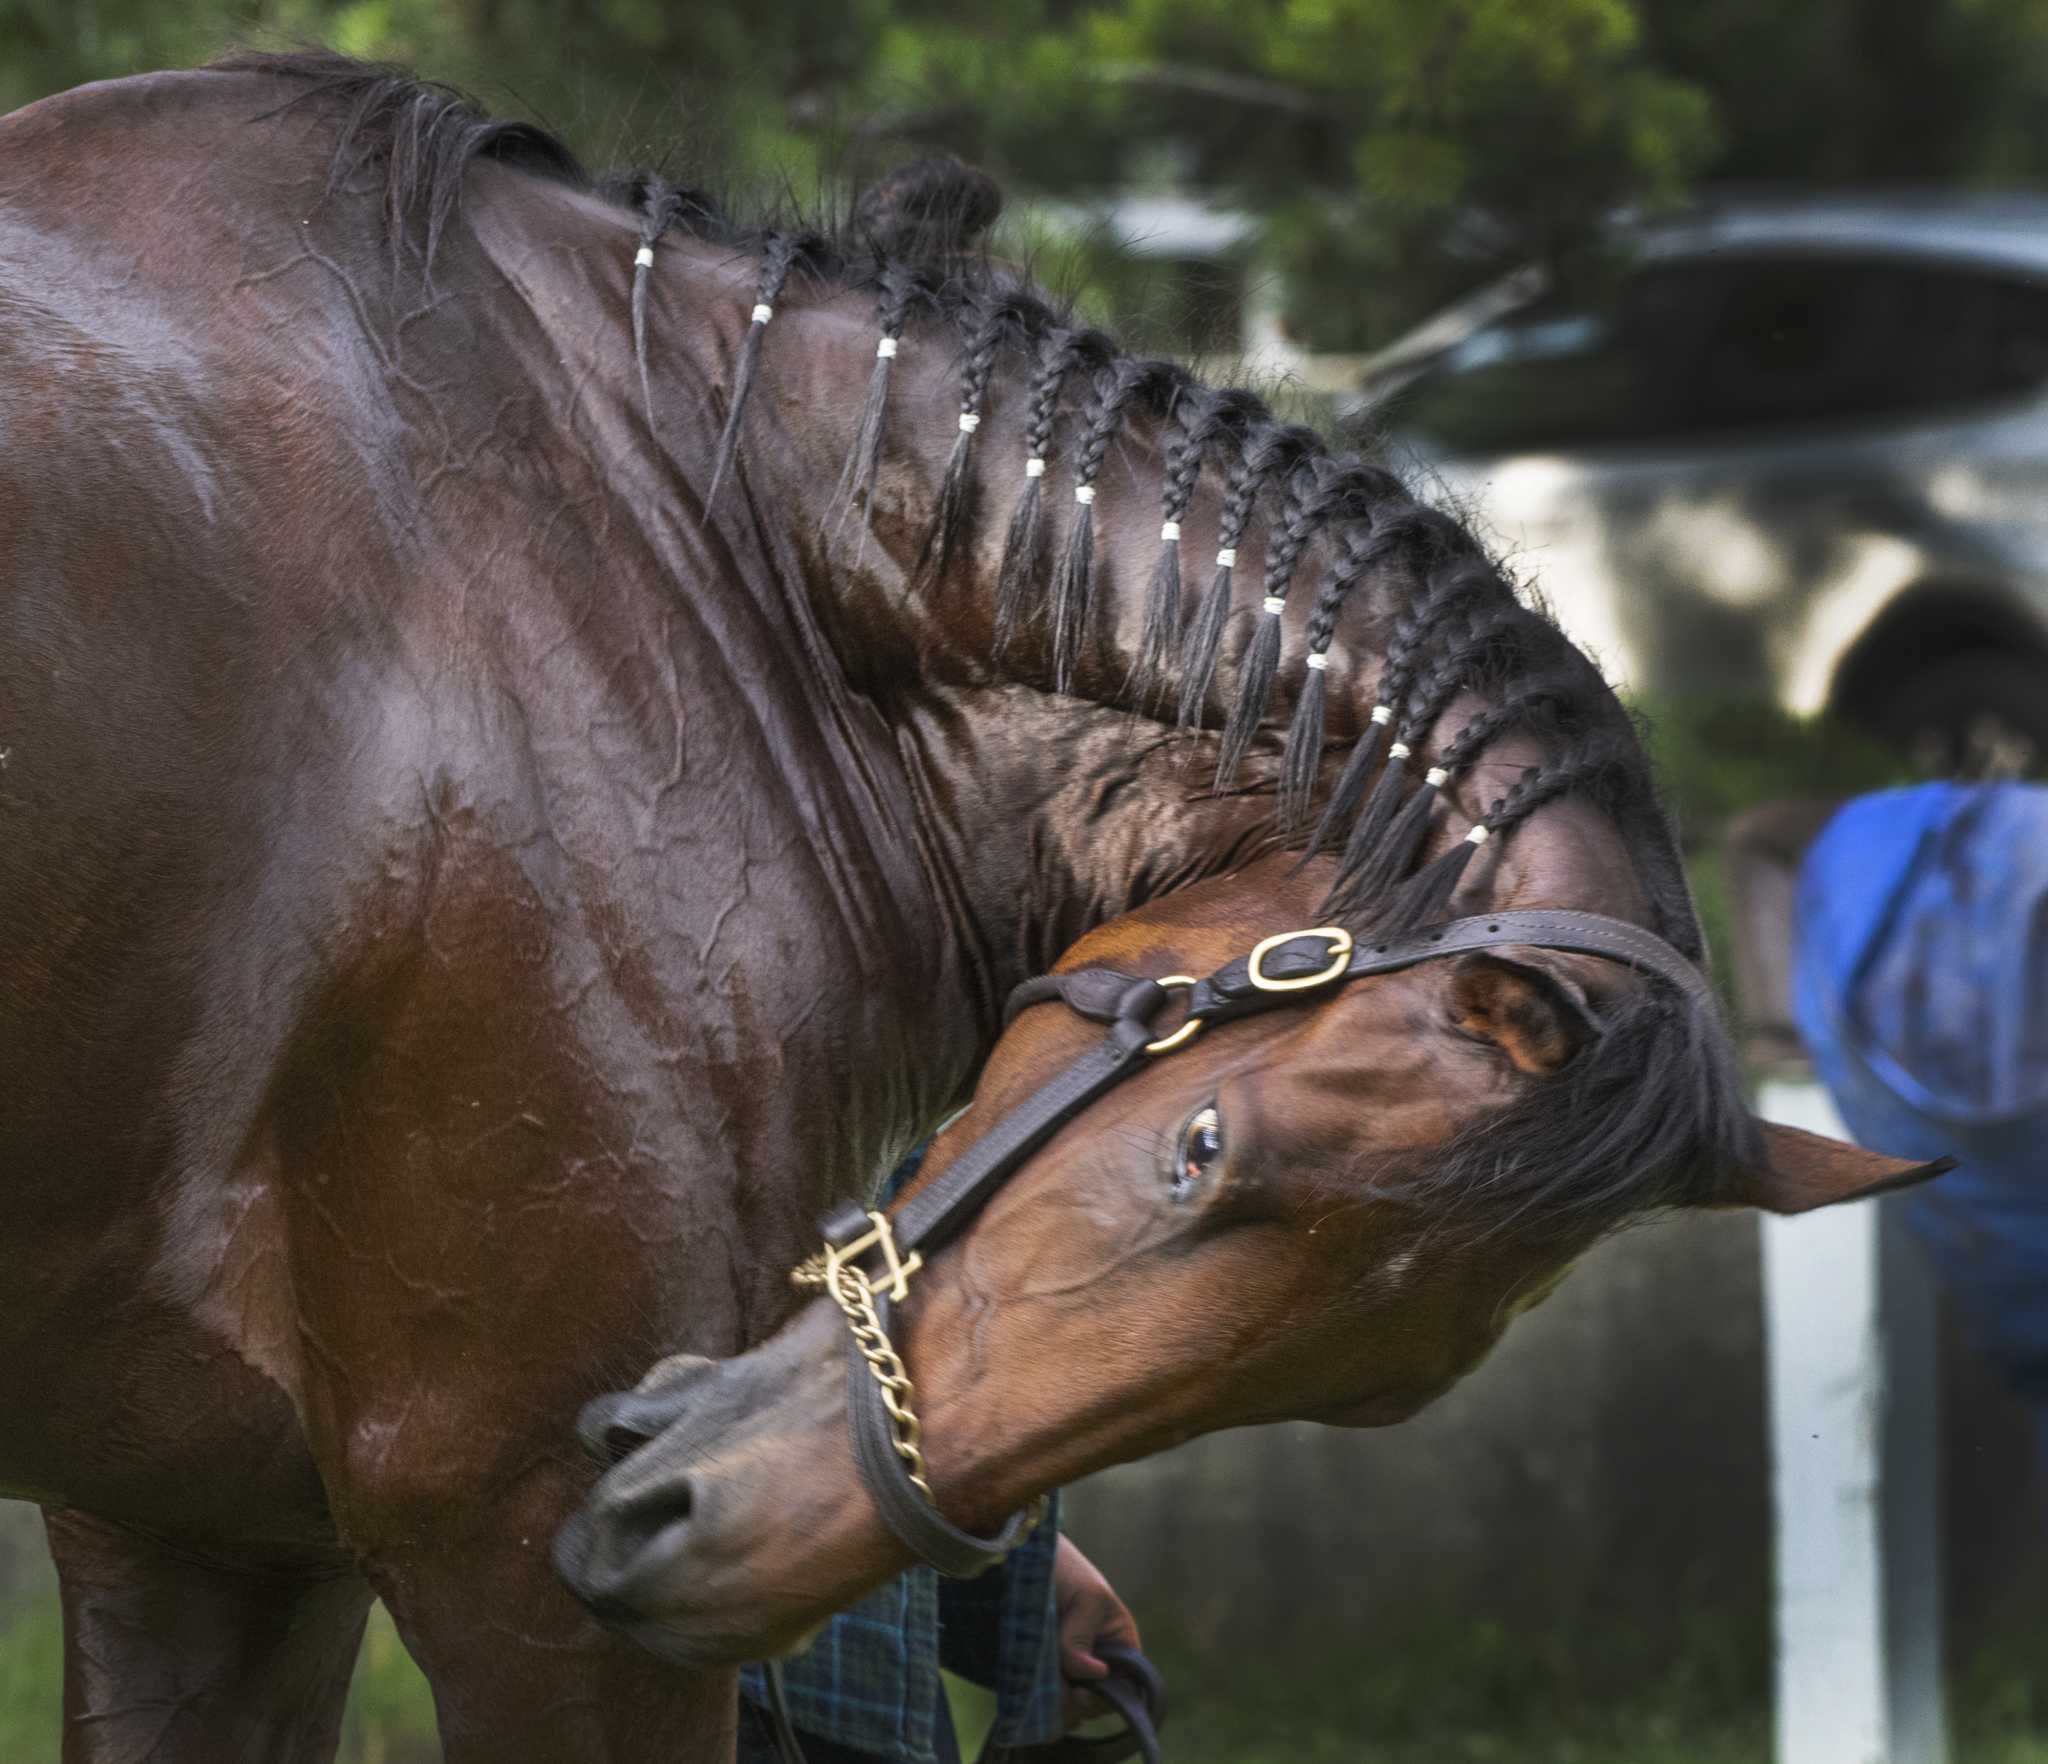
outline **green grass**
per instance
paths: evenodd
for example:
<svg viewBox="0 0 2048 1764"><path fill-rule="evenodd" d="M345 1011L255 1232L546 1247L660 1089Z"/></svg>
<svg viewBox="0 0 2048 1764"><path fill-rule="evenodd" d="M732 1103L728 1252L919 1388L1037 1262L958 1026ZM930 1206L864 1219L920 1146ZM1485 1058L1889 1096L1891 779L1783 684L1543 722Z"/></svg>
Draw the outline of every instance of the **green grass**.
<svg viewBox="0 0 2048 1764"><path fill-rule="evenodd" d="M1494 1621L1417 1622L1396 1644L1291 1655L1275 1647L1256 1658L1219 1655L1153 1612L1147 1640L1174 1693L1169 1752L1176 1764L1595 1764L1769 1764L1768 1652L1760 1634L1702 1623L1658 1657L1636 1640L1564 1632L1540 1633ZM2011 1635L1973 1659L1951 1682L1955 1764L2048 1764L2048 1636ZM434 1764L439 1755L428 1688L380 1607L373 1614L354 1681L340 1756L344 1764ZM48 1597L32 1600L0 1627L0 1758L8 1764L55 1764L62 1660L56 1603ZM971 1696L956 1699L977 1725L987 1717Z"/></svg>
<svg viewBox="0 0 2048 1764"><path fill-rule="evenodd" d="M439 1757L431 1695L424 1678L403 1645L381 1603L373 1608L353 1681L343 1731L339 1764L435 1764Z"/></svg>
<svg viewBox="0 0 2048 1764"><path fill-rule="evenodd" d="M52 1597L32 1601L8 1617L0 1617L0 1757L12 1764L41 1764L57 1759L61 1709L62 1655L61 1631L56 1600Z"/></svg>
<svg viewBox="0 0 2048 1764"><path fill-rule="evenodd" d="M1585 1635L1535 1635L1499 1622L1464 1622L1417 1627L1396 1647L1299 1657L1220 1661L1153 1627L1147 1641L1175 1693L1168 1749L1179 1764L1510 1764L1770 1764L1769 1658L1763 1638L1701 1625L1661 1664L1626 1639L1593 1644ZM2048 1764L2048 1637L2009 1637L1955 1675L1950 1685L1954 1764Z"/></svg>
<svg viewBox="0 0 2048 1764"><path fill-rule="evenodd" d="M340 1764L435 1764L440 1757L430 1692L380 1606L373 1611L353 1681L339 1756ZM61 1629L55 1598L34 1600L0 1626L0 1759L9 1764L55 1764L59 1754L62 1669Z"/></svg>
<svg viewBox="0 0 2048 1764"><path fill-rule="evenodd" d="M1628 1643L1593 1644L1583 1635L1533 1633L1498 1621L1418 1623L1398 1645L1220 1663L1155 1626L1147 1640L1176 1694L1171 1728L1174 1764L1422 1764L1478 1764L1497 1759L1522 1764L1768 1764L1768 1657L1761 1640L1703 1626L1667 1661L1644 1660Z"/></svg>

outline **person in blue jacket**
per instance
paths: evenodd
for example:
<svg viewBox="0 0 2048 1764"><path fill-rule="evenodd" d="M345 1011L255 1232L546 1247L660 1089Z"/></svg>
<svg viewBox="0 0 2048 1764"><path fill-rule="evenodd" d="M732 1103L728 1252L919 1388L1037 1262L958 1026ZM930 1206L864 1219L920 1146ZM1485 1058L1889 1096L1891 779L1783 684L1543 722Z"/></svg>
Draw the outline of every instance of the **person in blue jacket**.
<svg viewBox="0 0 2048 1764"><path fill-rule="evenodd" d="M1904 1201L1905 1216L1963 1322L2035 1417L2038 1448L2048 1451L2048 788L2011 783L1929 784L1858 797L1832 813L1798 865L1791 1003L1800 1034L1851 1133L1870 1148L1919 1160L1954 1154L1962 1165Z"/></svg>

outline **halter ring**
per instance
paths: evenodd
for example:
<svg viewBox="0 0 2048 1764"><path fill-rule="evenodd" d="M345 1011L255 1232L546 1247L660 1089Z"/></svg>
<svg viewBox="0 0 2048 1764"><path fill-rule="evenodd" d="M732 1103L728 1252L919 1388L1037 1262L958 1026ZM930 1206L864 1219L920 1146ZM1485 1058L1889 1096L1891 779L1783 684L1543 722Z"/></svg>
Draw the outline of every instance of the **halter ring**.
<svg viewBox="0 0 2048 1764"><path fill-rule="evenodd" d="M1176 1029L1165 1037L1145 1045L1143 1051L1149 1055L1160 1055L1171 1051L1186 1042L1203 1027L1204 1019L1191 1015ZM1186 987L1191 989L1198 983L1196 976L1180 974L1163 977L1155 983L1163 989Z"/></svg>
<svg viewBox="0 0 2048 1764"><path fill-rule="evenodd" d="M1280 933L1266 938L1255 946L1247 959L1247 976L1254 987L1267 992L1288 992L1315 988L1334 980L1345 971L1354 947L1353 935L1341 926L1326 926ZM1314 974L1290 979L1270 979L1262 972L1262 962L1267 953L1286 943L1305 937L1323 938L1331 942L1331 959L1328 967Z"/></svg>

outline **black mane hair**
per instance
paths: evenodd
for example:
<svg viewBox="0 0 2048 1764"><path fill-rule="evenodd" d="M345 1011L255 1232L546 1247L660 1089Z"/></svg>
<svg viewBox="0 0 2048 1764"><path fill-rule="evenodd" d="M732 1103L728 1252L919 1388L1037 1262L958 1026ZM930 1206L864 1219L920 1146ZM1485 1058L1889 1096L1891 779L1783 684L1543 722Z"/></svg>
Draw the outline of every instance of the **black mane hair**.
<svg viewBox="0 0 2048 1764"><path fill-rule="evenodd" d="M1569 795L1594 803L1617 824L1637 861L1659 934L1697 963L1705 956L1673 838L1634 725L1593 666L1546 617L1522 603L1470 532L1377 465L1331 454L1311 431L1278 422L1252 393L1202 389L1172 362L1133 360L978 248L1002 201L991 180L951 160L919 162L877 185L833 228L737 221L710 195L643 172L590 173L559 138L533 123L492 118L454 89L326 51L246 52L214 62L215 69L278 77L340 112L328 183L333 196L381 163L382 205L395 266L430 278L438 248L460 214L468 168L484 159L605 197L638 222L632 338L651 425L645 285L663 238L673 231L752 254L758 265L754 317L738 362L712 476L712 497L738 458L744 410L774 306L791 279L874 295L878 354L839 496L842 516L864 510L884 444L893 342L915 323L950 327L960 347L959 430L936 500L921 574L934 579L976 523L976 430L1005 356L1026 363L1027 488L1012 517L997 587L997 644L1042 626L1056 687L1066 688L1086 633L1093 590L1092 481L1122 423L1140 413L1164 425L1161 550L1146 593L1143 634L1124 698L1139 713L1174 697L1181 726L1220 733L1217 787L1228 787L1273 706L1287 707L1279 612L1313 540L1328 538L1278 767L1276 835L1306 850L1338 853L1329 912L1385 938L1441 917L1480 841L1509 836L1542 807ZM1711 1198L1729 1170L1758 1156L1732 1053L1710 1006L1649 977L1565 1076L1432 1159L1427 1194L1522 1222L1541 1218L1599 1229L1643 1208ZM1324 758L1324 677L1345 599L1360 585L1393 580L1410 589L1387 643L1371 718L1315 816ZM1547 753L1447 852L1419 869L1452 782L1513 729L1538 735ZM1222 485L1221 549L1191 615L1182 596L1179 523L1205 473ZM1223 669L1238 543L1263 516L1266 541L1262 608L1244 652ZM1080 494L1062 542L1042 491L1055 453ZM1439 720L1466 693L1489 705L1427 754Z"/></svg>

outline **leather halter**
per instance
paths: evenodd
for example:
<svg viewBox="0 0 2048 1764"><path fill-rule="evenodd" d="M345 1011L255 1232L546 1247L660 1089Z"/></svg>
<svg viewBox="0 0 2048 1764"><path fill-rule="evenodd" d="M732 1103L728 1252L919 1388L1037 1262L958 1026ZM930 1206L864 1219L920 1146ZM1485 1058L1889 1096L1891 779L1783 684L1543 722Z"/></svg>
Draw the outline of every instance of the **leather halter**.
<svg viewBox="0 0 2048 1764"><path fill-rule="evenodd" d="M1202 979L1179 975L1160 981L1096 967L1027 980L1007 1000L1006 1024L1028 1007L1055 1000L1109 1027L1108 1034L1019 1103L932 1182L916 1190L888 1216L849 1204L820 1223L827 1250L797 1273L802 1283L832 1288L839 1269L852 1276L853 1302L872 1307L874 1328L898 1375L903 1370L887 1340L892 1306L906 1294L908 1278L982 1209L997 1187L1062 1127L1104 1093L1209 1027L1256 1013L1315 1002L1353 980L1476 950L1517 945L1604 957L1656 976L1692 999L1710 991L1700 969L1664 940L1632 924L1588 912L1536 909L1469 916L1386 942L1360 942L1338 926L1282 933ZM976 1537L945 1520L923 1486L914 1412L908 1414L909 1377L899 1378L901 1403L855 1328L849 1337L848 1406L859 1473L883 1520L915 1555L949 1577L972 1577L1003 1559L1028 1533L1036 1513L1018 1512L992 1537ZM1162 1036L1151 1024L1174 991L1188 995L1181 1023Z"/></svg>

